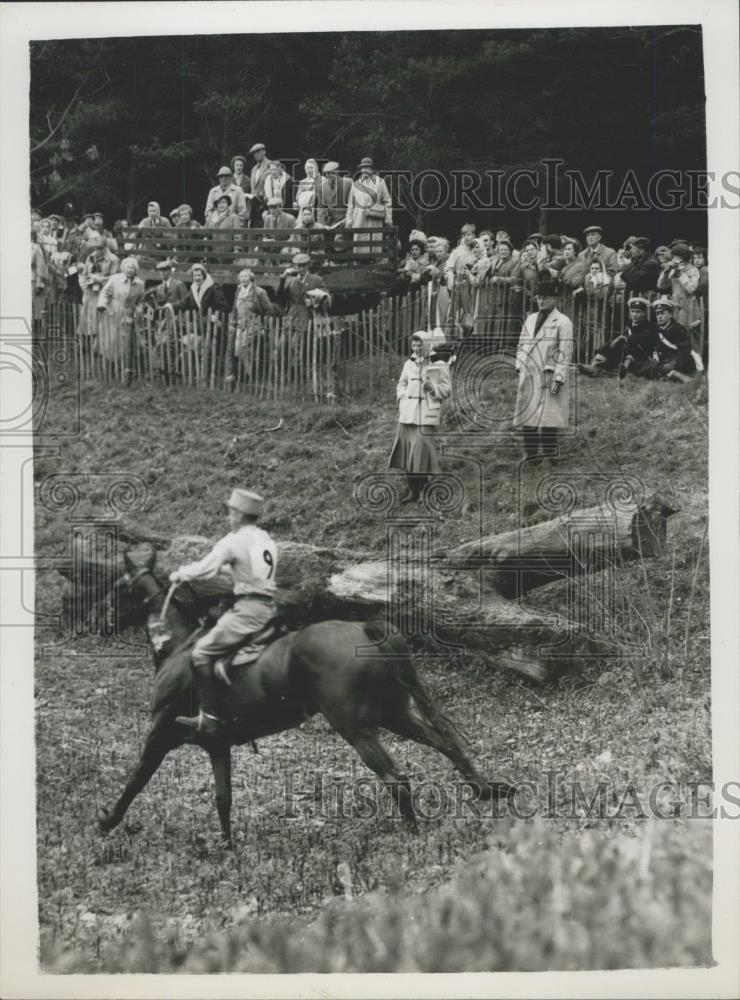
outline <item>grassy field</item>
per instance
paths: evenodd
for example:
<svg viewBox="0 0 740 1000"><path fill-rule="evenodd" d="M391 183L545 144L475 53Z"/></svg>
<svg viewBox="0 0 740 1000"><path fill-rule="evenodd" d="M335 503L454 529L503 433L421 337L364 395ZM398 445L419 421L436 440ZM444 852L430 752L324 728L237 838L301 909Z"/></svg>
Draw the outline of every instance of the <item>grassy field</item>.
<svg viewBox="0 0 740 1000"><path fill-rule="evenodd" d="M434 809L441 794L453 802L458 793L447 761L422 748L388 738L388 743L422 791L427 817L411 837L378 798L379 811L369 819L336 809L338 790L370 775L320 717L261 743L257 757L246 748L234 753L236 850L224 852L218 842L210 766L196 749L171 754L117 832L102 840L94 827L95 810L115 798L137 757L146 732L152 667L146 649L89 636L39 657L36 666L39 903L44 967L60 971L428 971L609 968L711 963L711 824L681 816L652 822L628 807L620 815L549 818L541 795L528 819ZM602 380L580 383L579 433L566 441L556 471L575 481L586 504L603 476L633 477L674 506L665 555L615 572L618 609L612 657L569 664L550 684L539 688L470 659L432 659L418 666L435 697L468 735L480 766L541 787L547 772L557 771L563 783L554 804L562 806L573 781L589 790L606 781L612 806L631 782L643 796L661 779L682 785L711 778L706 460L706 410L689 390ZM383 552L385 523L357 509L352 487L362 476L384 470L395 427L392 383L384 401L359 398L330 409L178 389L83 387L81 431L64 445L60 457L38 457L36 483L58 471L141 475L148 494L131 519L161 534L221 534L224 497L233 484L251 485L270 499L265 524L276 538ZM518 443L502 431L513 402L513 384L499 379L485 390L490 442L482 449L460 435L443 463L466 483L463 512L439 525L437 539L446 546L484 532L515 528L522 508L533 521L546 515L536 507L536 476L517 486ZM68 544L68 514L37 504L36 541L39 556L63 554ZM50 572L38 576L37 610L59 612L62 580ZM562 611L566 584L551 584L531 597L534 606ZM74 516L94 515L106 497L103 484L80 502ZM75 400L61 394L50 419L71 426ZM40 650L61 637L51 629L38 631ZM465 424L451 415L447 431L465 432ZM236 435L241 436L230 458L224 452Z"/></svg>

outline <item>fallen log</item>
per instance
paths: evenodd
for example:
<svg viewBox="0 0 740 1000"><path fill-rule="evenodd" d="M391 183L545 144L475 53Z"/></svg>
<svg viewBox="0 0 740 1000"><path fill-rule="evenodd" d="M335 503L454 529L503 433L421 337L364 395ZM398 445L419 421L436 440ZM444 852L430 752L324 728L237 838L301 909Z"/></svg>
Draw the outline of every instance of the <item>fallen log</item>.
<svg viewBox="0 0 740 1000"><path fill-rule="evenodd" d="M425 648L447 657L475 652L494 664L538 679L545 675L547 658L567 656L574 644L586 641L575 624L565 618L526 608L510 599L551 581L600 570L628 559L654 557L665 545L666 519L675 512L656 498L644 504L599 505L511 532L488 536L421 559L412 543L393 552L392 558L379 558L374 553L316 547L296 542L280 542L276 580L280 610L291 628L330 618L385 618L390 629L403 633ZM99 556L92 545L80 540L69 573L71 598L87 608L91 595L104 595L106 617L110 617L112 604L120 622L128 620L127 591L120 581L125 572L121 552ZM161 575L202 556L213 543L202 536L178 536L157 554ZM193 589L204 610L231 598L231 586L226 578L195 582ZM150 541L137 554L145 559ZM126 535L132 539L136 530L128 525ZM154 536L144 532L140 537L151 540Z"/></svg>
<svg viewBox="0 0 740 1000"><path fill-rule="evenodd" d="M632 559L653 557L665 548L667 518L677 512L656 496L644 503L602 504L568 513L559 517L504 533L490 535L463 544L447 552L436 552L435 557L448 569L483 569L496 592L509 599L522 596L533 589L558 579L591 573Z"/></svg>

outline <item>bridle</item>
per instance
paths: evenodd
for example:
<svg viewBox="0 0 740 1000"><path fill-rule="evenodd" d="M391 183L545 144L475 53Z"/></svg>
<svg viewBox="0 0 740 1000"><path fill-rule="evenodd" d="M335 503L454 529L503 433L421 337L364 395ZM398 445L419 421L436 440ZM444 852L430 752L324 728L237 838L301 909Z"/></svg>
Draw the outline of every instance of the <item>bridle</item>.
<svg viewBox="0 0 740 1000"><path fill-rule="evenodd" d="M155 592L150 594L138 604L140 608L146 608L150 603L163 594L166 594L169 588L160 585L160 582L151 570L147 567L143 567L135 572L133 575L128 575L128 580L129 588L133 588L134 584L141 580L144 576L148 575L152 577L158 585L159 589Z"/></svg>
<svg viewBox="0 0 740 1000"><path fill-rule="evenodd" d="M158 589L142 600L138 606L142 609L146 609L152 602L163 594L167 594L160 613L160 619L164 620L170 601L179 607L182 611L186 611L181 602L173 595L180 583L172 584L168 587L160 584L159 580L149 568L145 566L136 571L133 575L129 576L128 582L129 588L133 588L134 584L147 575L151 576L158 585ZM189 581L182 581L187 584L196 605L198 599L195 591Z"/></svg>

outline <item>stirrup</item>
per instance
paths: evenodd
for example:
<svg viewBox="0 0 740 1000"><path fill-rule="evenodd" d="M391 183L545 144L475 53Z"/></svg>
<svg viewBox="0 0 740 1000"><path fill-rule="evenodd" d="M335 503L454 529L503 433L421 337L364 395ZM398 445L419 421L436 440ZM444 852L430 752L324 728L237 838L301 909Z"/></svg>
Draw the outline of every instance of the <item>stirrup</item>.
<svg viewBox="0 0 740 1000"><path fill-rule="evenodd" d="M205 712L201 708L197 716L190 717L176 716L175 722L188 726L198 732L219 732L223 727L224 723L217 717Z"/></svg>

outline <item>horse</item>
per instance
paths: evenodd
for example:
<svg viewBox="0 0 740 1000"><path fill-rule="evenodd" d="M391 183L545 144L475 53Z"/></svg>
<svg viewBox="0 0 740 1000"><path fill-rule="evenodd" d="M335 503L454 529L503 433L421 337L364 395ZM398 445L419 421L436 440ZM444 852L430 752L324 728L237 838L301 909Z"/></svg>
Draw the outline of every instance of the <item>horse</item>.
<svg viewBox="0 0 740 1000"><path fill-rule="evenodd" d="M126 582L133 605L146 619L146 629L155 665L152 722L139 763L112 809L99 809L99 831L108 832L120 824L135 797L143 790L169 752L187 743L196 743L209 754L214 777L216 805L224 844L231 844L231 748L296 727L318 712L356 751L365 764L385 783L402 817L413 831L417 828L410 783L379 739L379 727L445 754L471 787L474 798L510 797L516 788L504 781L487 781L471 762L451 721L437 708L416 675L407 641L400 635L386 635L386 622L331 620L310 624L276 639L250 664L232 668L231 684L223 686L221 716L225 723L222 733L195 733L175 721L178 715L193 714L194 698L189 657L198 623L196 603L174 593L161 621L168 587L153 573L157 554L153 549L145 564L139 566L125 552Z"/></svg>

